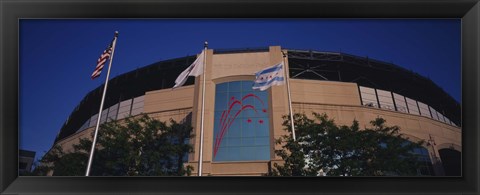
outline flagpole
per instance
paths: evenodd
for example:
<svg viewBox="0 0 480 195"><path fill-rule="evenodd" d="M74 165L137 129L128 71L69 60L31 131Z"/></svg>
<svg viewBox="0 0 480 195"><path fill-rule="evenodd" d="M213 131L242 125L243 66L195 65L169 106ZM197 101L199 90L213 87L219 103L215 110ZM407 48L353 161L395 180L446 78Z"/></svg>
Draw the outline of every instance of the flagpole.
<svg viewBox="0 0 480 195"><path fill-rule="evenodd" d="M118 31L115 31L115 35L114 40L112 46L112 53L109 61L109 65L105 82L102 98L101 102L96 126L94 135L91 149L88 162L86 173L86 176L89 176L90 172L91 165L93 157L95 147L98 133L99 126L101 118L104 102L105 97L109 78L110 70L112 63L114 55L115 48L118 35Z"/></svg>
<svg viewBox="0 0 480 195"><path fill-rule="evenodd" d="M200 135L199 152L198 171L198 176L202 176L203 153L204 131L204 120L205 100L205 89L206 73L205 75L206 69L206 61L208 42L206 41L205 40L204 47L203 74L203 78L202 97L202 102L201 121L201 130Z"/></svg>
<svg viewBox="0 0 480 195"><path fill-rule="evenodd" d="M284 69L285 73L285 77L287 85L288 100L289 106L290 118L292 130L293 140L296 141L295 128L294 124L293 113L291 99L291 95L289 81L289 72L287 70L285 61L286 55L282 50L283 57Z"/></svg>

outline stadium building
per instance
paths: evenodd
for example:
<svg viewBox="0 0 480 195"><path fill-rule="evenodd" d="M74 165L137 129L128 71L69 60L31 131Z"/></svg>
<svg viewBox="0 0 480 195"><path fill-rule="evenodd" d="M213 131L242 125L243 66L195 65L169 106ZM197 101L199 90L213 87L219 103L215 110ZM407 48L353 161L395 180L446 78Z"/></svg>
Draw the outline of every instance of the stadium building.
<svg viewBox="0 0 480 195"><path fill-rule="evenodd" d="M272 87L265 91L253 91L252 87L255 72L283 61L282 51L286 53L286 66L289 70L292 105L295 113L325 113L339 124L351 125L354 119L358 120L361 127L369 125L369 122L379 116L387 120L387 125L397 125L411 141L426 140L424 148L414 151L422 156L418 175L461 176L462 133L461 126L461 105L429 79L393 64L343 53L284 49L278 46L272 47L229 50L207 49L205 107L205 125L203 159L203 175L226 176L250 176L261 175L267 172L272 163L282 161L273 152L280 145L275 145L274 140L285 134L282 116L289 113L286 85ZM172 90L176 77L195 60L196 55L158 62L118 76L110 80L101 121L118 120L143 113L165 122L171 118L191 124L194 128L195 139L190 140L196 151L188 155L188 163L197 171L201 109L202 77L190 77L183 87ZM96 122L103 89L103 85L88 93L73 111L63 125L55 140L54 145L59 145L68 151L81 138L86 137L90 138ZM242 105L250 105L248 109L242 109Z"/></svg>

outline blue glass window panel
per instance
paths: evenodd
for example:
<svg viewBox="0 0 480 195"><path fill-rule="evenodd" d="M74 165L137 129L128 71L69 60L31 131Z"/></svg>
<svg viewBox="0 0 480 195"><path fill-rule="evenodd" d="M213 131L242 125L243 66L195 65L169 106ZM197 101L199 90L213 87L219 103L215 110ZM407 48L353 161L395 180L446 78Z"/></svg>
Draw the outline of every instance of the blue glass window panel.
<svg viewBox="0 0 480 195"><path fill-rule="evenodd" d="M219 120L215 119L214 128L214 136L217 136L217 134L220 134L222 130L222 121L218 119Z"/></svg>
<svg viewBox="0 0 480 195"><path fill-rule="evenodd" d="M232 81L234 82L229 82L228 90L231 92L236 91L241 91L242 87L241 89L241 81Z"/></svg>
<svg viewBox="0 0 480 195"><path fill-rule="evenodd" d="M227 111L226 110L223 118L221 118L221 122L222 120L224 124L226 124L230 123L231 120L232 122L233 118L231 115L232 111L229 112Z"/></svg>
<svg viewBox="0 0 480 195"><path fill-rule="evenodd" d="M256 125L256 136L269 136L269 125L268 118L260 118L257 120L263 120L263 123L262 124L258 123Z"/></svg>
<svg viewBox="0 0 480 195"><path fill-rule="evenodd" d="M249 108L248 108L242 111L242 117L247 118L258 117L258 113L262 111L257 110L257 112L254 111L256 110Z"/></svg>
<svg viewBox="0 0 480 195"><path fill-rule="evenodd" d="M239 121L235 120L234 120L231 126L230 127L229 129L227 125L226 131L228 132L226 132L228 137L241 137L241 123Z"/></svg>
<svg viewBox="0 0 480 195"><path fill-rule="evenodd" d="M215 110L218 111L225 110L228 105L228 99L229 101L227 94L228 96L228 93L224 93L222 92L220 93L216 93L215 98Z"/></svg>
<svg viewBox="0 0 480 195"><path fill-rule="evenodd" d="M213 140L215 141L214 144L220 141L224 142L224 141L226 137L225 134L222 138L221 133L220 131L219 131L215 133ZM225 143L219 143L220 145L218 146L224 146L226 145L222 145Z"/></svg>
<svg viewBox="0 0 480 195"><path fill-rule="evenodd" d="M214 138L213 141L212 147L213 145L212 150L213 153L216 147L217 142L220 141L224 141L219 139L219 138ZM221 146L223 145L218 145Z"/></svg>
<svg viewBox="0 0 480 195"><path fill-rule="evenodd" d="M214 136L215 138L220 131L220 128L215 128L214 131ZM220 127L220 120L215 120L215 122L214 123L215 127Z"/></svg>
<svg viewBox="0 0 480 195"><path fill-rule="evenodd" d="M229 149L229 153L228 157L233 161L237 161L241 160L240 154L241 152L240 147L230 147Z"/></svg>
<svg viewBox="0 0 480 195"><path fill-rule="evenodd" d="M222 116L223 111L218 111L218 110L213 113L215 113L214 118L216 120L220 121L220 120Z"/></svg>
<svg viewBox="0 0 480 195"><path fill-rule="evenodd" d="M241 150L243 154L242 156L246 159L251 160L256 160L256 153L255 155L257 148L258 147L242 147Z"/></svg>
<svg viewBox="0 0 480 195"><path fill-rule="evenodd" d="M221 138L219 135L219 137L214 139L216 144L217 140L218 140L219 144L219 148L221 146L227 146L228 144L228 139L225 137Z"/></svg>
<svg viewBox="0 0 480 195"><path fill-rule="evenodd" d="M255 116L256 117L268 117L269 111L268 113L268 108L266 107L258 107L257 112Z"/></svg>
<svg viewBox="0 0 480 195"><path fill-rule="evenodd" d="M255 135L255 129L242 128L242 137L254 137Z"/></svg>
<svg viewBox="0 0 480 195"><path fill-rule="evenodd" d="M267 107L268 105L267 98L268 100L268 95L266 91L258 91L260 92L255 92L255 96L256 94L259 99L255 99L256 106L258 106Z"/></svg>
<svg viewBox="0 0 480 195"><path fill-rule="evenodd" d="M241 138L239 137L235 137L231 138L227 138L228 142L226 146L229 146L238 147L242 145L241 142Z"/></svg>
<svg viewBox="0 0 480 195"><path fill-rule="evenodd" d="M228 105L230 106L233 102L233 100L231 99L237 100L241 102L242 97L243 97L241 92L229 92L228 95L229 93ZM238 110L241 107L240 104L234 104ZM229 109L228 107L227 109Z"/></svg>
<svg viewBox="0 0 480 195"><path fill-rule="evenodd" d="M244 112L238 109L234 110L232 110L230 114L233 120L236 121L240 119L238 118L242 118L242 112Z"/></svg>
<svg viewBox="0 0 480 195"><path fill-rule="evenodd" d="M245 131L249 131L254 132L256 131L255 127L255 123L254 125L253 121L249 123L246 121L249 119L243 119L245 122L242 127L242 130Z"/></svg>
<svg viewBox="0 0 480 195"><path fill-rule="evenodd" d="M245 97L247 98L243 99L242 104L245 105L249 105L254 106L255 97L254 99L254 97ZM246 96L247 94L248 96L248 93L244 93L246 94L243 94L242 98Z"/></svg>
<svg viewBox="0 0 480 195"><path fill-rule="evenodd" d="M255 142L254 137L242 137L242 146L254 146L255 144Z"/></svg>
<svg viewBox="0 0 480 195"><path fill-rule="evenodd" d="M216 87L216 92L227 92L228 87L228 83L220 83L222 84L217 84Z"/></svg>
<svg viewBox="0 0 480 195"><path fill-rule="evenodd" d="M257 136L255 140L255 145L259 146L260 145L264 145L268 144L268 146L270 142L270 138L268 137L259 137Z"/></svg>
<svg viewBox="0 0 480 195"><path fill-rule="evenodd" d="M251 92L253 91L252 86L253 88L253 82L250 82L244 81L241 83L242 87L242 91L247 92Z"/></svg>
<svg viewBox="0 0 480 195"><path fill-rule="evenodd" d="M228 154L227 148L219 148L215 157L215 161L216 160L222 161L227 159L226 158Z"/></svg>
<svg viewBox="0 0 480 195"><path fill-rule="evenodd" d="M263 112L264 108L268 110L268 93L265 91L254 91L251 89L253 81L234 81L236 82L223 83L217 85L216 102L222 97L222 102L215 106L215 113L214 136L220 138L221 128L220 119L223 111L228 111L232 102L231 98L233 97L237 100L242 102L242 104L235 104L230 111L230 113L225 115L225 123L227 126L221 144L222 152L219 151L213 161L234 161L257 160L266 160L270 159L270 149L268 113ZM252 93L262 99L261 101L254 97L249 97L242 101L243 97L250 93ZM251 105L255 106L256 112L250 108L242 110L242 105ZM251 148L247 153L245 149L241 150L241 148ZM259 124L259 120L263 120L263 124ZM229 129L228 126L229 122L232 122ZM236 118L234 116L239 113Z"/></svg>
<svg viewBox="0 0 480 195"><path fill-rule="evenodd" d="M256 147L256 151L255 155L256 153L255 159L260 160L269 160L270 158L270 151L269 146L262 146L260 147Z"/></svg>
<svg viewBox="0 0 480 195"><path fill-rule="evenodd" d="M248 153L245 149L245 147L240 147L240 149L239 147L240 151L239 155L240 159L244 160L248 160L253 159L251 155L251 154Z"/></svg>

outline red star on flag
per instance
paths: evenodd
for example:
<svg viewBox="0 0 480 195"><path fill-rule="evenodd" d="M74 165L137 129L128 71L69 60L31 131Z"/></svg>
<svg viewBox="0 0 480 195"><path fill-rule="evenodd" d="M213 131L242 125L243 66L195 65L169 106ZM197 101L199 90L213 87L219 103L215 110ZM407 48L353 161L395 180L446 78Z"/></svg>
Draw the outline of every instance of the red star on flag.
<svg viewBox="0 0 480 195"><path fill-rule="evenodd" d="M264 121L262 120L257 121L261 124L263 124Z"/></svg>
<svg viewBox="0 0 480 195"><path fill-rule="evenodd" d="M249 123L253 122L252 121L250 118L246 121Z"/></svg>

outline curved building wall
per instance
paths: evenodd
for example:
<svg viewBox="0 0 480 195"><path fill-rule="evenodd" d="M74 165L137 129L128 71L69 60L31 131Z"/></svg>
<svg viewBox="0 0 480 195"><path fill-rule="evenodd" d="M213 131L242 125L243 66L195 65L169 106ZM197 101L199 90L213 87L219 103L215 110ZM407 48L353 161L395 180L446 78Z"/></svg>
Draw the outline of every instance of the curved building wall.
<svg viewBox="0 0 480 195"><path fill-rule="evenodd" d="M295 112L304 113L312 117L311 112L325 113L331 118L335 120L338 125L351 125L354 119L359 122L360 127L367 127L371 126L369 122L377 117L381 117L385 119L387 125L391 126L395 125L401 128L400 132L412 141L423 140L427 143L432 141L436 144L426 145L423 146L429 151L430 159L437 160L440 156L439 151L442 145L462 145L462 132L460 128L442 121L426 116L415 114L400 112L390 109L384 109L361 105L359 101L360 97L355 83L343 83L327 81L318 81L296 80L292 79L291 82L293 108ZM434 172L438 175L442 174L441 169ZM462 152L461 147L456 147L457 152ZM356 104L351 104L353 99L357 99ZM343 98L348 96L350 99ZM439 162L431 162L435 164Z"/></svg>
<svg viewBox="0 0 480 195"><path fill-rule="evenodd" d="M115 77L109 80L108 88L104 104L104 108L108 108L122 102L125 103L133 98L142 96L148 91L170 88L174 85L176 77L195 60L196 56L189 56L187 57L174 59L163 61L146 66L129 72ZM103 91L103 84L87 94L74 109L68 118L62 126L59 133L56 138L55 142L65 138L86 127L85 123L98 112ZM193 78L189 78L185 85L192 85L194 80ZM124 110L128 108L118 108Z"/></svg>
<svg viewBox="0 0 480 195"><path fill-rule="evenodd" d="M357 83L361 86L394 92L424 103L431 106L444 115L457 125L461 127L461 110L460 104L441 88L434 83L429 79L414 72L393 64L372 59L365 57L354 56L349 54L330 52L302 51L296 50L288 50L288 57L290 76L297 79L320 80L336 81Z"/></svg>
<svg viewBox="0 0 480 195"><path fill-rule="evenodd" d="M370 121L379 116L385 118L388 125L397 125L405 135L413 141L424 140L432 144L424 146L434 166L436 175L442 175L441 162L438 146L456 146L455 151L461 152L460 105L429 80L396 66L381 63L377 61L338 53L314 52L283 50L288 56L287 65L291 79L291 92L294 111L309 114L314 111L318 113L326 113L339 124L351 124L354 119L358 120L361 126L368 126ZM273 141L285 134L282 116L289 113L286 86L273 86L261 94L252 94L262 96L260 112L266 116L241 111L233 105L232 112L239 112L238 120L231 116L231 125L222 115L224 111L228 111L230 107L218 107L222 102L230 106L231 100L241 100L240 105L247 105L250 92L241 84L253 81L255 72L282 61L282 49L276 45L265 49L259 49L240 51L207 50L206 73L203 163L203 175L260 175L266 173L270 164L282 160L272 151L282 148ZM176 71L168 72L168 68L163 67L168 60L125 74L130 76L121 84L118 80L114 86L122 89L125 93L110 93L109 98L116 99L105 106L107 115L102 121L111 119L118 120L125 116L145 113L159 120L167 121L171 118L192 124L196 136L190 140L195 152L188 155L188 163L197 171L202 98L203 76L188 79L193 85L187 85L174 90L166 89L172 86L177 75L195 59L193 57L172 60L170 66L177 63L178 67L170 67ZM56 143L68 147L77 142L79 137L90 137L92 121L98 111L98 105L80 103L78 111L74 112L59 134ZM262 152L259 158L236 159L226 156L215 158L220 152L230 150L246 154L251 144L262 147L269 143L269 152ZM156 81L164 80L163 84L156 84L136 90L135 85L141 86L150 79L143 79L143 74ZM254 129L269 129L260 136L247 131L252 122L256 122ZM94 97L95 89L82 102ZM162 74L149 70L162 70ZM375 72L384 73L380 76L375 76ZM90 109L97 110L96 112L84 112ZM80 119L74 117L83 113ZM427 87L418 91L417 87ZM127 92L133 89L137 92ZM256 106L254 100L251 105Z"/></svg>
<svg viewBox="0 0 480 195"><path fill-rule="evenodd" d="M439 110L431 100L423 101L418 100L423 96L409 94L404 91L390 91L389 89L373 88L368 85L364 86L374 91L378 107L370 107L363 104L360 90L361 82L351 82L304 78L291 79L292 99L295 111L302 112L325 112L335 118L338 124L351 124L354 118L360 121L363 126L378 116L384 117L389 125L398 125L406 136L412 139L419 139L427 141L432 139L438 144L449 143L461 145L461 132L460 128L445 121L437 111L435 117L425 111L434 107ZM204 155L203 174L218 175L260 175L268 171L269 161L255 160L232 162L217 162L213 157L214 153L212 149L215 144L214 122L217 118L214 114L216 102L221 101L215 99L216 87L225 82L253 80L253 73L261 69L282 61L282 55L280 47L270 47L268 51L229 53L214 53L209 50L207 54L206 95L205 122ZM284 86L274 86L267 90L269 94L268 101L268 108L270 131L271 161L279 161L279 157L274 155L273 151L280 148L279 144L275 145L273 141L284 134L282 115L288 114L287 92ZM424 146L430 153L429 159L433 161L435 174L442 175L442 170L438 169L439 159L438 148ZM197 80L194 113L198 112L199 108L195 105L201 105L200 93L202 85L200 76ZM198 160L198 153L190 155L189 164L196 168ZM194 115L194 127L200 127L200 115ZM402 110L402 101L395 102L394 96L398 99L403 98L404 109ZM289 58L287 65L293 61ZM290 67L290 72L292 78L292 66ZM196 135L200 130L196 128ZM194 148L199 148L197 143Z"/></svg>
<svg viewBox="0 0 480 195"><path fill-rule="evenodd" d="M191 116L193 104L193 98L194 86L186 86L181 88L180 88L173 91L170 89L157 90L148 92L139 98L130 99L130 101L134 101L134 99L143 99L143 111L132 115L133 117L143 113L147 114L151 117L163 121L168 121L172 118L178 122L191 122ZM96 119L94 124L84 129L81 129L73 134L57 141L55 145L59 145L66 151L71 151L73 150L72 146L79 143L79 139L84 138L91 138L95 127ZM134 108L124 112L124 114L136 112L134 106L129 104L128 108ZM120 120L126 117L120 117L116 120ZM123 115L121 112L119 115ZM92 116L93 119L96 116Z"/></svg>

